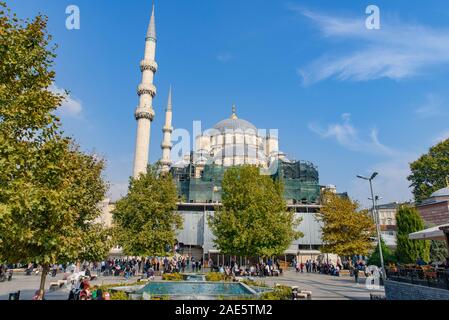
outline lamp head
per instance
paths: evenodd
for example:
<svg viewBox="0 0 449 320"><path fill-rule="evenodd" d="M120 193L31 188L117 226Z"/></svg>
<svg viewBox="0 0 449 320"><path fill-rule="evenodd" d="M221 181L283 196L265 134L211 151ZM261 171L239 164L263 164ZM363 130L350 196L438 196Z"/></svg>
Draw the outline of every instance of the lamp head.
<svg viewBox="0 0 449 320"><path fill-rule="evenodd" d="M370 180L372 180L379 174L376 172L374 172L371 177Z"/></svg>

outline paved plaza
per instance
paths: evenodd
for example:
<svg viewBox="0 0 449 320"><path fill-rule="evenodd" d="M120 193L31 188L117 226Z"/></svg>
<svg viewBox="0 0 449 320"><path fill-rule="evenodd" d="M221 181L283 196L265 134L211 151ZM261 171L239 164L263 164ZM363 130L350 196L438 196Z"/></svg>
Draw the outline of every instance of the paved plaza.
<svg viewBox="0 0 449 320"><path fill-rule="evenodd" d="M301 290L312 291L312 296L313 300L370 300L370 293L383 295L385 291L379 290L372 291L366 288L365 283L365 278L359 278L359 284L355 283L354 279L348 276L336 277L312 273L298 273L289 270L280 277L274 277L260 278L259 281L271 286L278 284L292 286L298 286ZM31 300L39 286L40 280L40 276L33 276L15 275L12 281L0 283L0 300L8 300L9 293L21 290L21 300ZM137 278L131 279L127 281L122 277L100 277L99 279L91 282L92 285L112 284L121 283L125 284L128 283L136 282ZM48 292L46 296L46 300L67 300L70 289L64 288L52 292ZM46 289L48 289L51 283L62 279L62 273L56 277L47 276ZM159 276L156 280L161 280Z"/></svg>

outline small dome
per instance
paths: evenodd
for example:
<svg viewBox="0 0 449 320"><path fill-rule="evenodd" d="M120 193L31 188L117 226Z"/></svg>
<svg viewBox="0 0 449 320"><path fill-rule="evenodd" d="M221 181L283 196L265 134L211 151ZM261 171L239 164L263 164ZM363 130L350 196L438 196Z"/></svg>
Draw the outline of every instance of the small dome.
<svg viewBox="0 0 449 320"><path fill-rule="evenodd" d="M442 189L441 189L435 192L431 195L432 199L434 197L444 197L449 196L449 187L447 187Z"/></svg>

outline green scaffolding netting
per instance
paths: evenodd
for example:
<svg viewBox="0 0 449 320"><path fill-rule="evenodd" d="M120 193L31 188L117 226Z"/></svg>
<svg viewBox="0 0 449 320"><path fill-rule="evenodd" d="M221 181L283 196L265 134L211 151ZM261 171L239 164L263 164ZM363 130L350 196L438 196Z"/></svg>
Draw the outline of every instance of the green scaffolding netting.
<svg viewBox="0 0 449 320"><path fill-rule="evenodd" d="M279 161L276 165L271 167L276 169L271 175L273 179L284 182L284 195L285 199L298 203L318 203L320 194L319 177L317 168L311 163L302 161L292 162ZM212 165L206 165L203 170L200 178L195 178L194 175L195 170L194 166L190 165L183 168L176 168L172 169L172 173L177 184L178 192L180 198L191 203L200 203L221 202L221 186L226 168L222 166Z"/></svg>

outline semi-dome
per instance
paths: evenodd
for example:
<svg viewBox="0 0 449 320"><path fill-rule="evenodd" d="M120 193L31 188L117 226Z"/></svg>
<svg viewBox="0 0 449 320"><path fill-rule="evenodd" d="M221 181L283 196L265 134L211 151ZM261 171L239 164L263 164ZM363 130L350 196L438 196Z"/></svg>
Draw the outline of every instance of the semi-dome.
<svg viewBox="0 0 449 320"><path fill-rule="evenodd" d="M251 130L255 133L257 132L257 128L251 123L248 121L241 119L238 118L236 114L236 109L234 105L233 109L233 113L231 117L231 118L223 120L215 125L214 128L215 129L221 132L230 131L237 131L235 130L247 131Z"/></svg>
<svg viewBox="0 0 449 320"><path fill-rule="evenodd" d="M432 197L444 197L449 196L449 187L448 187L441 189L435 192L430 196Z"/></svg>

